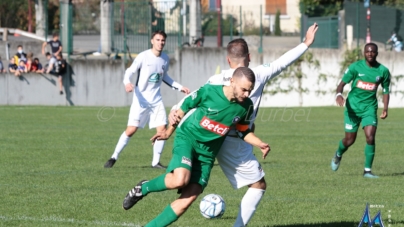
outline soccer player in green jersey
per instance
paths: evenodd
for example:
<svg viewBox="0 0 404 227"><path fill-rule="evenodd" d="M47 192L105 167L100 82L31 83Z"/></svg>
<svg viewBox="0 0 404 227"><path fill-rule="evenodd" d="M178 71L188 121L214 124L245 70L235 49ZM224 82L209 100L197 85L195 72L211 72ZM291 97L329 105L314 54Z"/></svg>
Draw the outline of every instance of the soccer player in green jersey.
<svg viewBox="0 0 404 227"><path fill-rule="evenodd" d="M195 112L179 124L173 147L173 155L168 167L166 173L149 181L142 180L127 194L123 202L123 207L126 211L149 193L173 189L179 189L180 197L165 208L162 213L145 226L149 227L166 226L177 220L197 198L208 184L210 173L217 155L231 127L235 127L238 136L250 144L260 148L264 159L270 150L269 144L263 142L250 131L249 127L251 116L253 112L253 104L249 96L254 87L255 76L252 70L247 67L241 67L235 70L228 86L206 84L190 96L186 98L177 113L180 118L184 117L187 112L191 110ZM160 132L152 137L152 141L168 139L175 129L175 125L170 125L165 132Z"/></svg>
<svg viewBox="0 0 404 227"><path fill-rule="evenodd" d="M369 178L378 178L378 176L374 175L371 170L375 152L375 138L378 120L377 115L378 102L376 94L378 86L381 85L383 89L383 98L384 108L379 118L383 119L387 118L388 114L389 97L390 75L389 70L383 65L376 61L378 53L378 48L376 44L372 43L367 43L364 48L364 53L365 59L355 62L349 66L336 90L336 101L339 106L345 105L344 119L345 131L345 137L339 142L339 146L331 162L331 167L333 171L337 171L341 162L342 156L355 141L357 136L357 131L361 123L366 137L365 154L364 177ZM344 86L348 83L351 83L351 90L348 95L346 102L342 94Z"/></svg>

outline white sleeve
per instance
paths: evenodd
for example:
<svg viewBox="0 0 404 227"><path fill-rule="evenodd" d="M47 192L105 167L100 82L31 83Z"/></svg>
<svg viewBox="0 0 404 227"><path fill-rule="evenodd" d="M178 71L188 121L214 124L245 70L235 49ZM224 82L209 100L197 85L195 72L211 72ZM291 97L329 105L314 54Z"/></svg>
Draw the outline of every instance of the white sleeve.
<svg viewBox="0 0 404 227"><path fill-rule="evenodd" d="M173 89L175 90L179 90L179 91L181 90L183 86L175 81L166 73L165 73L163 77L163 82Z"/></svg>
<svg viewBox="0 0 404 227"><path fill-rule="evenodd" d="M302 55L303 55L308 48L306 44L302 43L290 50L277 59L271 63L262 65L255 68L253 70L264 77L262 79L266 82L271 79L277 76L285 69Z"/></svg>
<svg viewBox="0 0 404 227"><path fill-rule="evenodd" d="M139 54L134 60L130 67L126 69L124 76L123 82L125 85L132 82L130 80L132 76L132 75L136 73L140 68L142 65L142 56L144 55Z"/></svg>

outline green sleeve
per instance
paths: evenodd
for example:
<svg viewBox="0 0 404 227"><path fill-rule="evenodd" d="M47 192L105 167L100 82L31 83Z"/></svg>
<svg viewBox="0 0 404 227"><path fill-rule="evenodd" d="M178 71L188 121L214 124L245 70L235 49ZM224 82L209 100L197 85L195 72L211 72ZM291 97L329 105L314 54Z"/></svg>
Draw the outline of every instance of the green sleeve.
<svg viewBox="0 0 404 227"><path fill-rule="evenodd" d="M391 92L389 91L390 85L391 76L389 70L386 70L383 76L383 80L381 84L383 89L382 92L384 94L388 94Z"/></svg>
<svg viewBox="0 0 404 227"><path fill-rule="evenodd" d="M346 84L350 83L357 74L357 73L353 65L351 64L346 70L342 78L342 81L346 83Z"/></svg>
<svg viewBox="0 0 404 227"><path fill-rule="evenodd" d="M249 128L250 122L251 124L252 115L254 112L254 108L253 104L251 100L249 100L249 105L247 105L247 110L246 115L242 117L238 123L236 125L236 131L238 136L242 139L244 139L245 136L251 132L251 129Z"/></svg>
<svg viewBox="0 0 404 227"><path fill-rule="evenodd" d="M205 86L202 86L201 88L194 92L189 96L186 98L185 99L180 108L185 113L194 108L196 108L203 99L203 98L207 92Z"/></svg>

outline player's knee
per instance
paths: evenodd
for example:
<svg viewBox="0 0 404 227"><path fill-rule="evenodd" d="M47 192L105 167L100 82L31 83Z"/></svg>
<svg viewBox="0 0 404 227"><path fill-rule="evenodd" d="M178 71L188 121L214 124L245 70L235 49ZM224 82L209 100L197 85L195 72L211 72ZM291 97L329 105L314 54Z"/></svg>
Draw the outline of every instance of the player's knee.
<svg viewBox="0 0 404 227"><path fill-rule="evenodd" d="M174 188L182 188L188 185L189 181L189 177L186 176L188 175L182 174L178 174L174 173L174 176L172 180L172 185L173 183Z"/></svg>
<svg viewBox="0 0 404 227"><path fill-rule="evenodd" d="M136 127L127 127L127 130L126 128L125 132L128 137L131 137L134 133L135 135L135 133L137 129Z"/></svg>
<svg viewBox="0 0 404 227"><path fill-rule="evenodd" d="M258 181L250 186L250 187L263 190L266 190L266 182L264 178L264 177Z"/></svg>
<svg viewBox="0 0 404 227"><path fill-rule="evenodd" d="M375 145L375 140L374 136L366 136L366 140L367 144L373 145L374 143Z"/></svg>
<svg viewBox="0 0 404 227"><path fill-rule="evenodd" d="M343 144L347 147L348 147L352 145L355 141L355 138L351 137L347 137L349 138L346 138L345 143L347 144Z"/></svg>

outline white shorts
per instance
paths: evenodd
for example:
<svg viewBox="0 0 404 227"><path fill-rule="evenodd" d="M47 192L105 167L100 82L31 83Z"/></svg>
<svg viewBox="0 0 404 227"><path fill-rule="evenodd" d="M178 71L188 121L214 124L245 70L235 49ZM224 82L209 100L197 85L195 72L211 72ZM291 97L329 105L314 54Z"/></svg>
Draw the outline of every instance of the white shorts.
<svg viewBox="0 0 404 227"><path fill-rule="evenodd" d="M134 126L140 128L144 128L147 122L148 123L150 129L165 125L167 124L167 118L166 113L163 102L162 101L152 105L145 105L141 104L138 102L133 102L130 109L129 117L127 126Z"/></svg>
<svg viewBox="0 0 404 227"><path fill-rule="evenodd" d="M265 174L260 164L257 159L253 153L253 147L241 139L233 137L227 136L217 156L218 162L222 170L230 182L233 188L237 189L257 182L263 178Z"/></svg>

